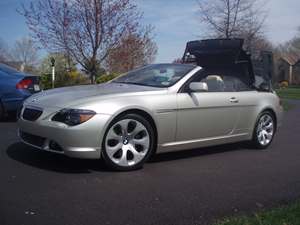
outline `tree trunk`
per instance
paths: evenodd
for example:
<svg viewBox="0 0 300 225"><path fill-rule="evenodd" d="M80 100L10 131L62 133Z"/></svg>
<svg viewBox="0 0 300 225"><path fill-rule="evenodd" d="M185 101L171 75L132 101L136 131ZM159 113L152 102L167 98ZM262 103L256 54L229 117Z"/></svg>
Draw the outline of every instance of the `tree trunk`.
<svg viewBox="0 0 300 225"><path fill-rule="evenodd" d="M90 71L89 74L91 84L95 84L95 73Z"/></svg>

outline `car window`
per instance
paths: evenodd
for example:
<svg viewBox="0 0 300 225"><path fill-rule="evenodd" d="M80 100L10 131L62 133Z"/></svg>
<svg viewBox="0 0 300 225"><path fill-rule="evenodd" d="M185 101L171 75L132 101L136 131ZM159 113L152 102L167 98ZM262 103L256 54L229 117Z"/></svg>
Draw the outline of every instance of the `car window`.
<svg viewBox="0 0 300 225"><path fill-rule="evenodd" d="M250 86L246 84L246 81L244 81L241 79L237 77L234 77L234 82L236 91L249 91L253 89L250 87L248 87Z"/></svg>
<svg viewBox="0 0 300 225"><path fill-rule="evenodd" d="M204 82L207 84L208 88L208 92L228 92L245 91L249 91L250 89L241 79L235 76L225 75L208 75L208 76L201 80L200 82Z"/></svg>
<svg viewBox="0 0 300 225"><path fill-rule="evenodd" d="M208 88L208 92L228 92L247 91L252 90L247 83L247 76L241 76L241 72L239 71L234 70L230 69L204 69L196 74L193 79L189 82L201 82L206 83Z"/></svg>
<svg viewBox="0 0 300 225"><path fill-rule="evenodd" d="M225 90L225 84L223 78L219 75L208 75L208 76L201 80L201 82L206 83L208 88L208 92L221 92Z"/></svg>

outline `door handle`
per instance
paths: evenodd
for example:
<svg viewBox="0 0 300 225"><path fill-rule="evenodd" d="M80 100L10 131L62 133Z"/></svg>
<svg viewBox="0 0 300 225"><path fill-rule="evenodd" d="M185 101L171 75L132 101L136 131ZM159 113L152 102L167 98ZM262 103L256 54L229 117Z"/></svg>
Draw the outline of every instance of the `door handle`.
<svg viewBox="0 0 300 225"><path fill-rule="evenodd" d="M230 102L233 103L238 103L239 101L236 97L232 97L231 99L230 97Z"/></svg>

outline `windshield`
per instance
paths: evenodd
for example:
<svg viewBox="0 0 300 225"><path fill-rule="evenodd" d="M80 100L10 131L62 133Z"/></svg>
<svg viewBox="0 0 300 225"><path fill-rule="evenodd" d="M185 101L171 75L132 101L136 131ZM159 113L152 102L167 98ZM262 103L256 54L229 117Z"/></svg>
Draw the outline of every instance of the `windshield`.
<svg viewBox="0 0 300 225"><path fill-rule="evenodd" d="M155 65L150 65L130 72L112 81L118 83L134 84L138 85L158 87L169 87L173 85L182 78L195 67L194 65L172 64L153 64Z"/></svg>

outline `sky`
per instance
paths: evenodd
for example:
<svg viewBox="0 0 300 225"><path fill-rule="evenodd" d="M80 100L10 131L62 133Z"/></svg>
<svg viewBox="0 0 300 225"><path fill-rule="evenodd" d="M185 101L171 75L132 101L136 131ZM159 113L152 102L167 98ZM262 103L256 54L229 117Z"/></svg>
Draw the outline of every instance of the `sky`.
<svg viewBox="0 0 300 225"><path fill-rule="evenodd" d="M197 0L134 0L137 4L139 8L144 13L143 24L152 24L155 28L154 32L155 40L158 46L158 54L155 62L167 63L171 62L175 59L182 56L187 41L200 39L206 35L205 27L199 23L199 16L197 8ZM275 45L289 40L295 36L300 25L300 0L269 0L266 6L269 11L265 26L266 31L266 35ZM29 33L23 17L17 13L16 9L23 3L27 4L32 0L0 0L0 38L9 45L13 45L16 40L29 35Z"/></svg>

